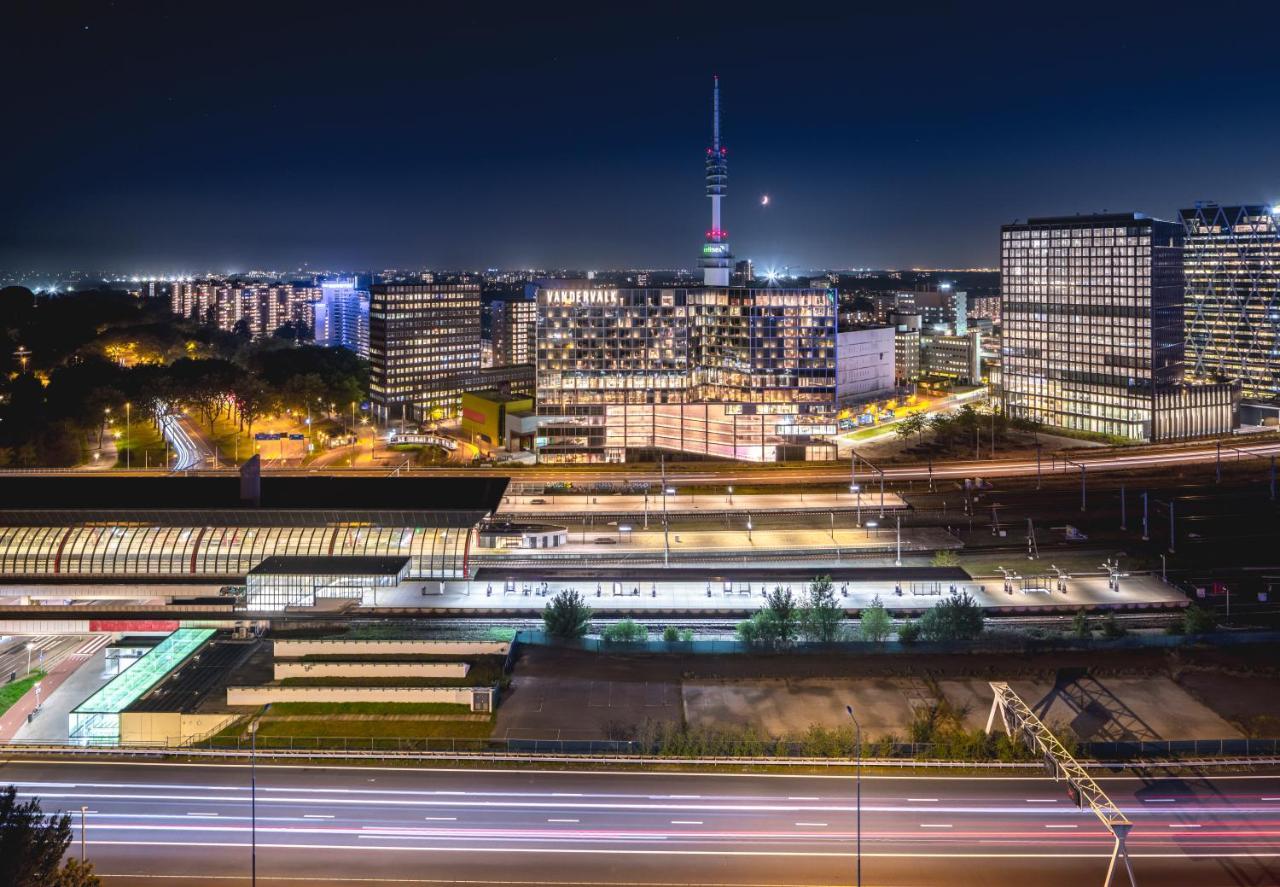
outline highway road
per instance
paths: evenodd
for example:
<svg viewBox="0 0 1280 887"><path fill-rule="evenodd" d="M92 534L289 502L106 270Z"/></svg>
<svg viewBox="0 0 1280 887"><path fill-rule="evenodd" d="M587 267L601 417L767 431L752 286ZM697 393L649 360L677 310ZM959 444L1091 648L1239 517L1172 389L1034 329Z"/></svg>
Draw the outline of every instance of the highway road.
<svg viewBox="0 0 1280 887"><path fill-rule="evenodd" d="M1218 458L1217 444L1211 442L1186 445L1167 445L1119 450L1075 451L1070 458L1077 464L1068 464L1061 456L1045 455L1039 462L1032 458L935 462L931 469L925 463L884 468L884 477L891 481L927 479L931 474L936 479L951 478L1035 476L1038 470L1046 477L1052 474L1078 478L1082 463L1090 473L1135 471L1212 463ZM672 463L666 471L669 485L844 483L850 479L849 467L829 463L774 465L724 462L713 465L706 463ZM410 476L491 476L512 477L516 482L570 482L587 484L595 482L661 482L662 474L651 465L629 467L613 465L596 467L574 466L544 466L513 469L493 468L471 468L411 469ZM1265 473L1268 460L1280 454L1280 439L1269 433L1237 439L1220 451L1223 462L1256 466L1260 476ZM297 469L276 469L271 473L308 474L314 473L366 475L370 472L388 473L394 465L374 468L352 468L321 470ZM860 461L857 476L870 485L880 476ZM50 469L49 474L68 473Z"/></svg>
<svg viewBox="0 0 1280 887"><path fill-rule="evenodd" d="M721 775L694 773L602 773L366 767L260 767L257 771L257 874L261 884L330 886L358 884L623 885L735 885L851 885L854 881L854 786L851 776ZM864 885L1101 885L1111 840L1091 814L1075 809L1059 784L1043 778L874 776L864 777L862 819ZM80 805L87 805L87 854L107 884L220 885L249 884L251 835L249 769L238 765L53 763L0 762L0 784L14 783L23 797L39 796L46 810L73 810L77 838ZM1205 886L1280 883L1280 776L1220 776L1209 780L1127 777L1103 779L1103 785L1136 824L1128 844L1140 883Z"/></svg>

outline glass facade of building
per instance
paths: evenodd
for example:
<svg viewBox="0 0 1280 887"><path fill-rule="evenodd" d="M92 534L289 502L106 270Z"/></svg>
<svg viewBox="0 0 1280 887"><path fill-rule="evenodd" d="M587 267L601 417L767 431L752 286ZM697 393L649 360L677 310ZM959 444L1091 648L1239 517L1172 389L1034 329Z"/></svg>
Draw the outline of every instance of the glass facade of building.
<svg viewBox="0 0 1280 887"><path fill-rule="evenodd" d="M455 578L462 577L470 528L381 527L365 523L338 524L323 526L160 526L143 523L120 523L65 526L0 526L0 575L129 576L242 576L262 560L273 555L332 556L405 555L411 558L411 578Z"/></svg>
<svg viewBox="0 0 1280 887"><path fill-rule="evenodd" d="M357 289L355 279L332 280L321 283L322 299L314 305L316 343L321 346L345 348L367 359L369 355L369 321L370 297L368 292Z"/></svg>
<svg viewBox="0 0 1280 887"><path fill-rule="evenodd" d="M1208 203L1179 213L1185 230L1186 330L1187 372L1199 379L1240 380L1244 397L1270 401L1280 400L1280 207L1256 206L1222 207Z"/></svg>
<svg viewBox="0 0 1280 887"><path fill-rule="evenodd" d="M774 459L780 425L793 426L798 415L825 415L834 409L836 394L835 298L827 290L710 287L695 289L548 289L538 292L537 381L540 415L557 418L544 424L538 457L544 461L624 461L627 448L666 448L733 458Z"/></svg>
<svg viewBox="0 0 1280 887"><path fill-rule="evenodd" d="M282 611L289 607L314 607L320 600L331 599L350 601L359 606L377 606L377 588L396 588L408 575L410 563L406 557L344 557L330 558L274 556L265 560L248 572L246 587L246 601L249 611Z"/></svg>
<svg viewBox="0 0 1280 887"><path fill-rule="evenodd" d="M371 287L369 322L370 395L375 412L383 422L404 415L422 420L454 417L460 409L461 396L473 383L472 378L480 369L481 300L479 283L416 283L412 284L381 284Z"/></svg>
<svg viewBox="0 0 1280 887"><path fill-rule="evenodd" d="M174 632L70 712L69 719L69 740L75 744L95 744L118 745L120 740L120 714L141 698L202 647L216 632L211 628L183 628Z"/></svg>
<svg viewBox="0 0 1280 887"><path fill-rule="evenodd" d="M1239 383L1184 385L1183 226L1132 213L1040 219L1002 228L1002 318L1000 402L1007 415L1039 421L1048 426L1144 441L1222 434L1231 430L1239 397Z"/></svg>
<svg viewBox="0 0 1280 887"><path fill-rule="evenodd" d="M1182 323L1181 226L1132 214L1041 219L1002 228L1002 376L1004 407L1008 415L1042 421L1045 425L1139 440L1153 439L1153 389L1181 381L1183 348Z"/></svg>

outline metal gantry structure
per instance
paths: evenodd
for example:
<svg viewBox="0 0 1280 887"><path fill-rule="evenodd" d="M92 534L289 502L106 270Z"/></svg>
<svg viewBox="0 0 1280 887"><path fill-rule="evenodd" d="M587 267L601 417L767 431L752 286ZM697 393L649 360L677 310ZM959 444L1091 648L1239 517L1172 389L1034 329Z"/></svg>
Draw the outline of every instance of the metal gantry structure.
<svg viewBox="0 0 1280 887"><path fill-rule="evenodd" d="M985 731L991 734L998 712L1007 735L1024 743L1033 751L1042 755L1055 780L1065 779L1069 787L1069 793L1082 809L1088 808L1099 820L1113 837L1114 842L1103 886L1110 887L1118 866L1122 862L1131 887L1137 887L1125 842L1133 824L1022 699L1005 682L990 682L994 696Z"/></svg>

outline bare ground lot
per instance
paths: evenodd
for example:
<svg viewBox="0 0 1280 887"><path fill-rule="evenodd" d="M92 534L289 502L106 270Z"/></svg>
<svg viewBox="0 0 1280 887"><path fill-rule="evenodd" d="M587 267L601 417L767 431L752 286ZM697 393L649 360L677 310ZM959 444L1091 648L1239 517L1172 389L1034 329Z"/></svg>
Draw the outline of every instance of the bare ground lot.
<svg viewBox="0 0 1280 887"><path fill-rule="evenodd" d="M527 738L629 738L645 720L666 720L704 726L752 724L769 735L801 732L813 723L832 727L845 722L844 705L855 705L868 736L906 735L915 709L944 701L972 728L984 727L992 696L987 681L1006 680L1049 723L1068 726L1083 740L1223 738L1280 735L1280 696L1273 689L1280 672L1280 652L1261 647L1009 655L713 656L605 655L528 646L524 650L511 687L499 708L494 735Z"/></svg>

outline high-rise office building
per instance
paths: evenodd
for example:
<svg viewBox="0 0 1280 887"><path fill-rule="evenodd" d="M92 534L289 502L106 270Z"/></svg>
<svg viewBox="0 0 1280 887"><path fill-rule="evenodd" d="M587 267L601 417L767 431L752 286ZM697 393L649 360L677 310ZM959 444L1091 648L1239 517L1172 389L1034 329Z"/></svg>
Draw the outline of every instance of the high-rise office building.
<svg viewBox="0 0 1280 887"><path fill-rule="evenodd" d="M500 300L489 305L493 354L493 366L509 366L533 363L535 358L537 306L536 301L520 300Z"/></svg>
<svg viewBox="0 0 1280 887"><path fill-rule="evenodd" d="M1266 401L1280 401L1280 206L1219 206L1209 202L1180 212L1185 235L1184 270L1186 285L1186 356L1188 373L1197 379L1239 379L1244 397Z"/></svg>
<svg viewBox="0 0 1280 887"><path fill-rule="evenodd" d="M480 286L475 283L396 283L371 286L369 321L370 396L375 414L383 421L405 417L420 421L454 417L460 409L462 393L475 387L480 368Z"/></svg>
<svg viewBox="0 0 1280 887"><path fill-rule="evenodd" d="M732 286L753 286L755 277L753 264L751 259L740 260L735 263L732 278Z"/></svg>
<svg viewBox="0 0 1280 887"><path fill-rule="evenodd" d="M1239 388L1232 385L1183 385L1183 333L1182 226L1131 213L1035 219L1001 228L1002 295L1001 402L1007 415L1040 421L1049 426L1145 441L1223 433L1232 427Z"/></svg>
<svg viewBox="0 0 1280 887"><path fill-rule="evenodd" d="M322 297L315 305L315 340L317 344L326 347L344 347L367 359L369 355L369 315L370 297L368 292L357 288L355 278L321 282Z"/></svg>
<svg viewBox="0 0 1280 887"><path fill-rule="evenodd" d="M631 451L675 450L694 454L763 461L781 458L831 458L831 444L810 442L810 438L825 432L836 398L835 296L833 290L729 287L732 259L719 213L726 182L725 152L720 140L718 79L714 86L712 147L707 151L707 194L712 198L712 225L703 248L704 287L612 289L548 286L538 289L537 360L538 411L543 420L537 443L541 462L623 461Z"/></svg>

